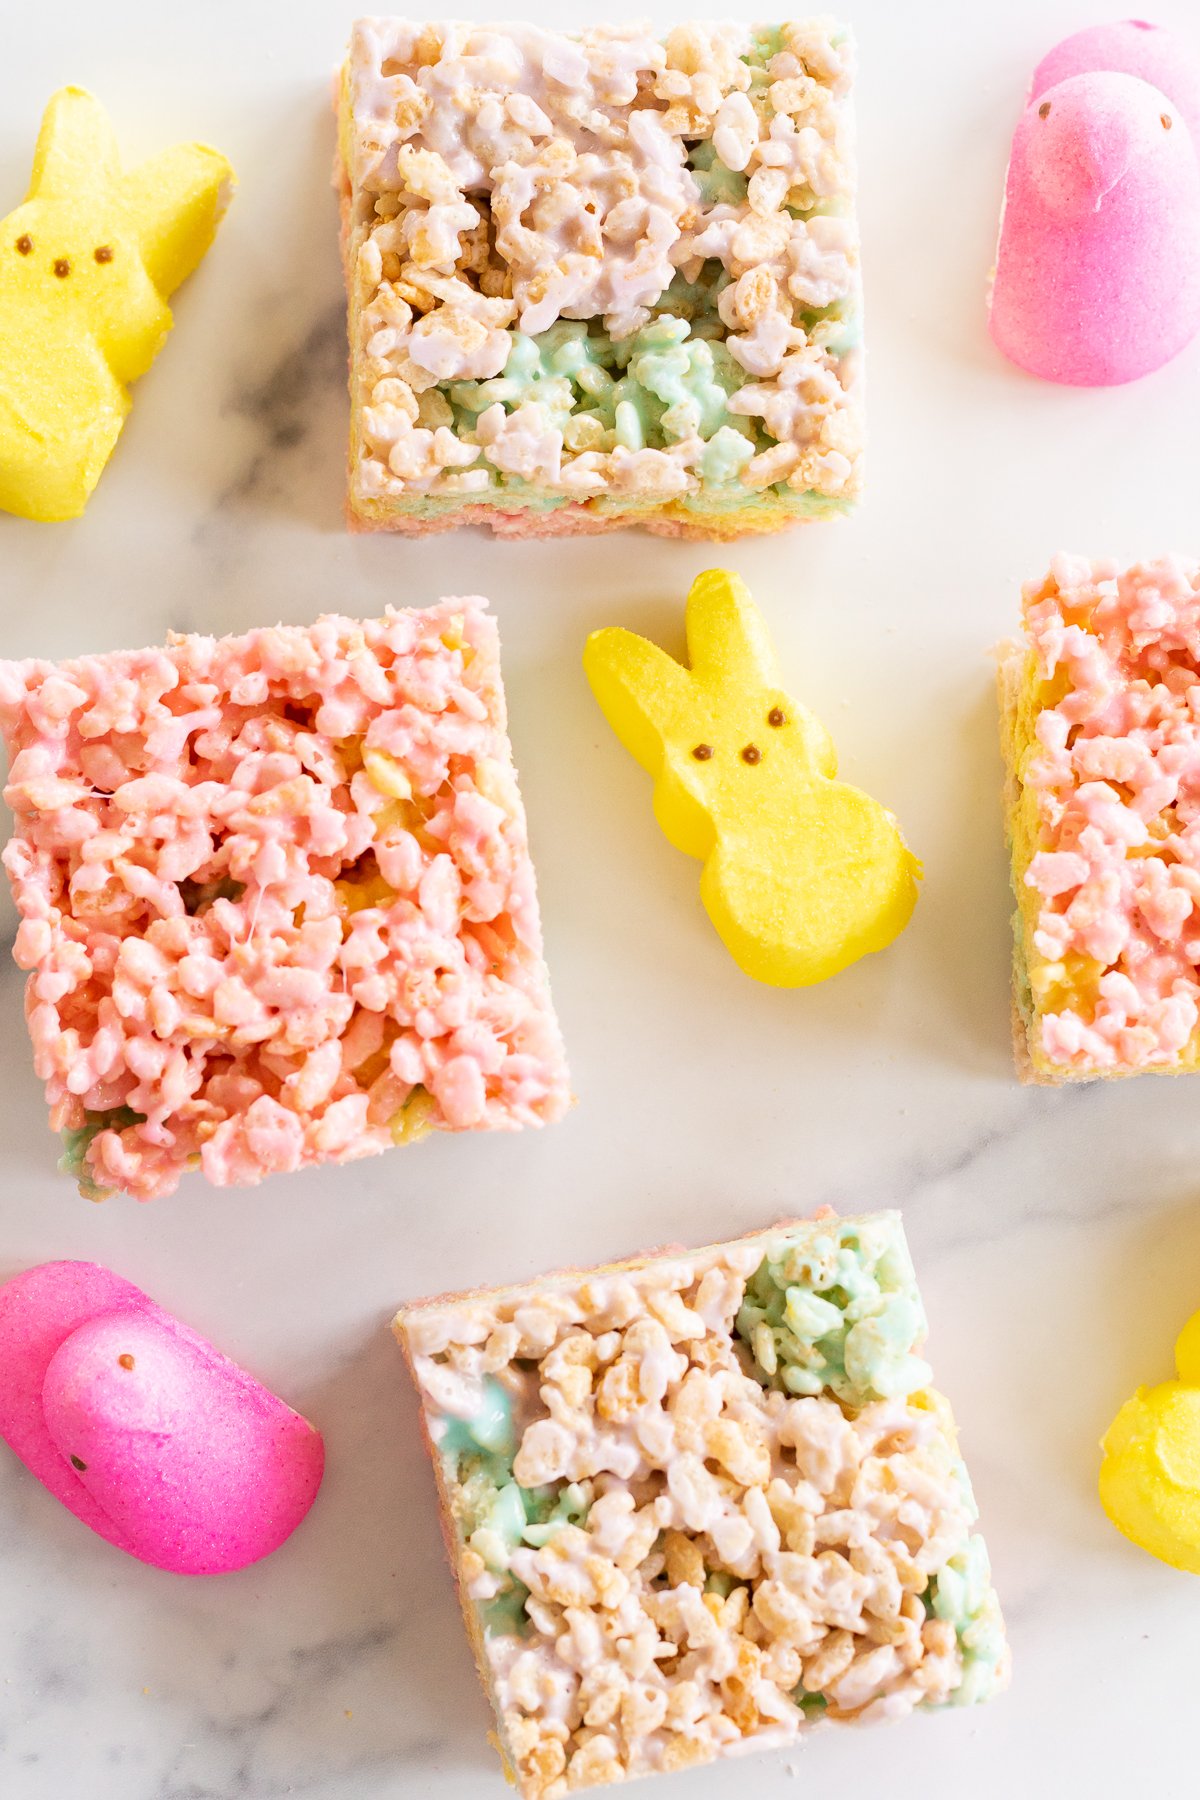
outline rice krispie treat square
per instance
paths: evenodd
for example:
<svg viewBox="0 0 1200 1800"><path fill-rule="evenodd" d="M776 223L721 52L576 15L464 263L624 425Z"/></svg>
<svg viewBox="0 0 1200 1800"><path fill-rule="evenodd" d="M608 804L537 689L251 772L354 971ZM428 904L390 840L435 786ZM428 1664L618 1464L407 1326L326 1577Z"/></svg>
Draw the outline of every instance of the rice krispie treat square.
<svg viewBox="0 0 1200 1800"><path fill-rule="evenodd" d="M531 26L367 19L355 25L340 90L340 175L351 353L350 522L357 527L429 532L473 521L509 536L591 532L637 523L671 536L730 538L845 511L859 494L862 439L860 285L851 136L852 40L829 18L763 26L688 22L659 37L646 24L599 24L575 35Z"/></svg>
<svg viewBox="0 0 1200 1800"><path fill-rule="evenodd" d="M66 1166L93 1198L115 1189L146 1199L172 1192L185 1168L199 1166L217 1185L257 1183L267 1173L356 1158L437 1130L513 1128L557 1119L569 1101L563 1051L549 996L532 867L506 727L497 632L483 601L470 597L364 622L328 615L309 628L273 627L226 639L172 635L165 649L0 664L0 723L12 760L5 797L17 817L4 859L21 918L13 955L27 971L27 1017L53 1128L66 1134Z"/></svg>
<svg viewBox="0 0 1200 1800"><path fill-rule="evenodd" d="M795 1740L816 1720L902 1716L913 1708L975 1702L1001 1689L1009 1676L1004 1629L948 1404L927 1386L931 1372L919 1356L926 1325L898 1214L792 1223L698 1252L667 1252L590 1272L410 1305L394 1322L420 1392L451 1559L507 1771L526 1800L536 1800Z"/></svg>
<svg viewBox="0 0 1200 1800"><path fill-rule="evenodd" d="M1047 577L1023 588L1025 638L1003 661L1000 673L1002 732L1008 775L1006 810L1015 898L1014 1040L1021 1077L1046 1084L1149 1072L1178 1073L1200 1066L1200 564L1174 556L1120 570L1113 560L1057 556Z"/></svg>

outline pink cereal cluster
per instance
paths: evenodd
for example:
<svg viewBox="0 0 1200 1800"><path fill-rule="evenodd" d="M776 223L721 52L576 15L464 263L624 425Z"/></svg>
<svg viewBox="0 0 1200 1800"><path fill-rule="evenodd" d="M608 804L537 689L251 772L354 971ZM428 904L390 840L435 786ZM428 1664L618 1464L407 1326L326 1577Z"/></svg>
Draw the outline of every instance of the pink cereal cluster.
<svg viewBox="0 0 1200 1800"><path fill-rule="evenodd" d="M5 797L17 818L4 858L21 918L13 955L28 971L26 1014L55 1129L77 1132L122 1107L141 1119L98 1130L85 1151L90 1186L150 1198L173 1191L184 1168L198 1164L217 1185L255 1183L268 1173L366 1155L414 1135L413 1126L459 1130L539 1124L559 1116L569 1100L563 1050L549 999L533 873L506 732L495 623L473 597L363 622L327 615L310 628L262 628L232 639L173 635L165 649L0 665L0 721L12 759Z"/></svg>
<svg viewBox="0 0 1200 1800"><path fill-rule="evenodd" d="M1042 898L1033 945L1052 964L1071 956L1099 964L1094 1012L1046 1011L1041 1020L1041 1046L1050 1060L1099 1072L1172 1064L1190 1041L1200 1018L1200 713L1200 566L1173 557L1119 571L1112 562L1059 556L1048 580L1024 590L1025 616L1041 679L1065 685L1062 699L1039 714L1035 731L1041 748L1024 773L1025 785L1036 791L1040 844L1024 879Z"/></svg>

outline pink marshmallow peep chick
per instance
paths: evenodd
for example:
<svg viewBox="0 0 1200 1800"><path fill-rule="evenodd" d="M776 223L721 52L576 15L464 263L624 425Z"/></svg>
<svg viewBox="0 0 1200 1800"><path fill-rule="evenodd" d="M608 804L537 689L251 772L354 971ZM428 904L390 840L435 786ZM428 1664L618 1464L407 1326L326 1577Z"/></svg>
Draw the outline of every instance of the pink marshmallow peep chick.
<svg viewBox="0 0 1200 1800"><path fill-rule="evenodd" d="M1117 71L1140 78L1162 92L1182 117L1196 143L1200 146L1200 59L1194 47L1169 30L1146 21L1132 19L1086 28L1062 41L1049 52L1034 72L1029 99L1040 101L1047 90L1072 76L1101 71Z"/></svg>
<svg viewBox="0 0 1200 1800"><path fill-rule="evenodd" d="M1016 129L1010 160L989 317L991 335L1003 353L1022 368L1052 381L1083 386L1113 385L1147 374L1177 355L1200 327L1200 157L1180 113L1162 92L1132 74L1104 71L1069 76L1030 103Z"/></svg>
<svg viewBox="0 0 1200 1800"><path fill-rule="evenodd" d="M305 1518L321 1482L324 1458L322 1438L312 1425L131 1284L93 1263L59 1262L32 1268L0 1287L0 1433L39 1480L92 1530L139 1560L179 1574L222 1574L258 1561L278 1548Z"/></svg>

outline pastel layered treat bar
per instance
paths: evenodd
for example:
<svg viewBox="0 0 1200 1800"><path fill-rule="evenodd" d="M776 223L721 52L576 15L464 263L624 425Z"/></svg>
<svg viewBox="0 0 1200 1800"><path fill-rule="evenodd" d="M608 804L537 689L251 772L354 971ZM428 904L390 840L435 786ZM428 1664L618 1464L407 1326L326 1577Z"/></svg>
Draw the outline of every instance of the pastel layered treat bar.
<svg viewBox="0 0 1200 1800"><path fill-rule="evenodd" d="M16 828L4 856L21 919L13 954L28 972L26 1013L54 1129L66 1134L66 1166L93 1197L117 1189L145 1199L172 1192L184 1170L197 1165L217 1185L255 1183L268 1173L363 1156L434 1130L509 1129L556 1119L569 1101L563 1051L547 987L533 872L506 728L496 628L482 601L470 597L364 622L328 615L309 628L277 627L226 639L173 635L164 649L0 665L0 722L12 759L6 795Z"/></svg>
<svg viewBox="0 0 1200 1800"><path fill-rule="evenodd" d="M1046 579L1023 589L1024 639L1000 668L1002 731L1008 775L1006 805L1015 897L1014 1035L1018 1068L1025 1080L1052 1084L1095 1077L1195 1070L1200 1060L1200 751L1200 565L1174 556L1120 570L1114 562L1059 555Z"/></svg>
<svg viewBox="0 0 1200 1800"><path fill-rule="evenodd" d="M340 92L340 170L351 355L350 522L357 527L429 532L472 521L508 536L593 532L637 523L671 536L730 538L845 511L859 494L862 432L859 259L851 143L852 41L829 19L772 25L684 23L660 38L643 24L600 24L574 35L529 26L363 19L354 29Z"/></svg>
<svg viewBox="0 0 1200 1800"><path fill-rule="evenodd" d="M792 1223L701 1251L668 1253L501 1290L447 1297L406 1307L395 1322L420 1392L450 1555L507 1771L525 1800L538 1800L797 1740L818 1719L898 1718L914 1708L976 1702L1003 1687L1009 1671L1004 1629L951 1416L920 1354L926 1325L898 1214Z"/></svg>

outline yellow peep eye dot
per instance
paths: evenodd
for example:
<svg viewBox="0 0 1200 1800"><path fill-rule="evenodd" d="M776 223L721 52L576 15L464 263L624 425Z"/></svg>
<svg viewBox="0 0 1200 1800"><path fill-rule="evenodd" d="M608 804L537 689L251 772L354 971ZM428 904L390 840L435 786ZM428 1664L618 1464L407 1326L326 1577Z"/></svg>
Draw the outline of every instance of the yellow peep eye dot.
<svg viewBox="0 0 1200 1800"><path fill-rule="evenodd" d="M112 247L107 245L102 245L95 248L94 253L94 260L99 264L107 264L112 262L114 254Z"/></svg>
<svg viewBox="0 0 1200 1800"><path fill-rule="evenodd" d="M767 717L767 724L775 729L786 723L786 717L782 709L778 707L772 708Z"/></svg>
<svg viewBox="0 0 1200 1800"><path fill-rule="evenodd" d="M55 276L61 279L67 277L70 272L70 263L68 259L64 257L60 257L53 263L53 268Z"/></svg>
<svg viewBox="0 0 1200 1800"><path fill-rule="evenodd" d="M23 234L15 241L15 247L18 253L24 256L28 256L32 251L34 247L32 238L27 234Z"/></svg>
<svg viewBox="0 0 1200 1800"><path fill-rule="evenodd" d="M693 758L698 761L706 761L712 758L714 752L712 746L706 743L700 743L693 748L692 753Z"/></svg>
<svg viewBox="0 0 1200 1800"><path fill-rule="evenodd" d="M751 765L757 764L761 759L762 752L755 744L749 743L741 751L741 757L744 762Z"/></svg>

